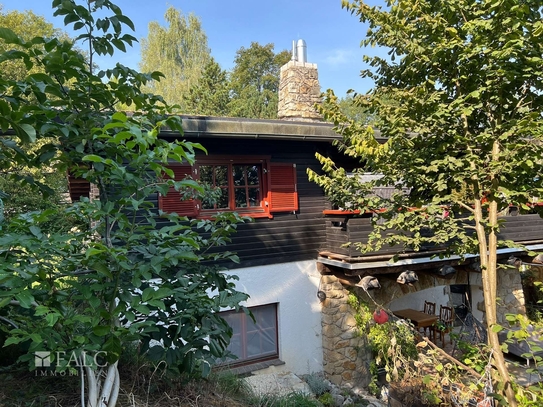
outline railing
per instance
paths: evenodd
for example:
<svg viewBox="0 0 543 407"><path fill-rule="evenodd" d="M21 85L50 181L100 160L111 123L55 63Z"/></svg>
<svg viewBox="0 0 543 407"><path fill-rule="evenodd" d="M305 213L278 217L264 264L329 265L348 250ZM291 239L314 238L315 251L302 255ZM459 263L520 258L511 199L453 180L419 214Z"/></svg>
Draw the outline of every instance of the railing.
<svg viewBox="0 0 543 407"><path fill-rule="evenodd" d="M355 245L345 246L349 242L353 243L355 242L366 243L372 230L371 218L372 214L361 214L353 212L337 211L325 211L326 227L326 251L332 253L348 257L370 256L378 254L392 254L398 251L398 246L384 247L378 251L374 252L361 253ZM511 240L518 243L525 243L543 242L543 218L536 214L511 215L511 214L500 218L505 219L505 223L502 227L498 236L500 240ZM424 250L436 250L436 246L427 246Z"/></svg>

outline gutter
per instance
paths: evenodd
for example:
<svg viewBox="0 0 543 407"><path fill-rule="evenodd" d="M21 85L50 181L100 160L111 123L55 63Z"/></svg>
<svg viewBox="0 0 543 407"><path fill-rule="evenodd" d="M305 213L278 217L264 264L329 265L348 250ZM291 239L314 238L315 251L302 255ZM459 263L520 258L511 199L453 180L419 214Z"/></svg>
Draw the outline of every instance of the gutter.
<svg viewBox="0 0 543 407"><path fill-rule="evenodd" d="M359 270L405 266L417 264L438 263L436 262L462 260L462 257L457 255L453 255L446 258L432 257L425 257L410 259L403 259L396 262L387 261L383 261L352 263L347 263L343 261L324 258L318 258L317 262L328 265L350 270ZM497 255L520 253L529 250L534 251L543 249L543 244L538 244L534 245L525 245L526 250L517 248L506 248L497 250ZM464 259L480 257L478 254L468 254L463 257Z"/></svg>

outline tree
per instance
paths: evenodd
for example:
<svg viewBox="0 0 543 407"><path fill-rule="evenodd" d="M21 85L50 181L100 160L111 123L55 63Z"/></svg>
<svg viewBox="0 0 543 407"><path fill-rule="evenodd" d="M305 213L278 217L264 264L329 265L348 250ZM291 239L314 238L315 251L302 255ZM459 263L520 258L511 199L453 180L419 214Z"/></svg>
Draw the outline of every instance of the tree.
<svg viewBox="0 0 543 407"><path fill-rule="evenodd" d="M337 103L340 109L341 113L345 115L349 119L361 124L376 124L376 119L369 112L367 106L360 106L364 103L360 103L360 99L364 99L364 95L358 94L349 93L344 97L332 103ZM322 107L325 109L329 109L331 107L326 105Z"/></svg>
<svg viewBox="0 0 543 407"><path fill-rule="evenodd" d="M227 72L221 69L219 64L212 58L207 64L202 75L196 84L191 87L186 95L183 96L185 108L185 113L190 114L220 116L228 116L228 104L230 100L229 82Z"/></svg>
<svg viewBox="0 0 543 407"><path fill-rule="evenodd" d="M58 36L62 33L55 29L53 25L45 20L42 16L38 16L31 11L26 11L23 13L15 11L4 12L0 3L0 27L8 28L20 35L26 42L35 36L50 37L54 35ZM14 61L4 62L3 67L3 76L10 79L20 79L29 72L22 61ZM6 52L7 46L4 41L0 41L0 52ZM15 45L14 49L18 49Z"/></svg>
<svg viewBox="0 0 543 407"><path fill-rule="evenodd" d="M164 27L155 21L149 23L148 37L143 39L141 45L141 56L140 69L145 72L160 71L166 76L162 79L149 82L146 88L163 96L166 101L171 104L179 104L182 112L184 108L182 95L186 94L190 88L196 84L202 75L204 69L210 58L210 51L207 44L207 37L201 25L200 19L192 13L186 16L173 7L169 7L164 16L169 27Z"/></svg>
<svg viewBox="0 0 543 407"><path fill-rule="evenodd" d="M5 215L8 219L20 213L56 207L64 200L63 193L67 192L66 177L51 168L32 169L25 165L17 165L5 161L0 172L0 190L8 195L4 197L5 209ZM0 27L9 28L27 42L36 36L45 37L57 36L68 39L67 35L56 29L41 16L36 15L30 11L23 13L16 11L3 12L0 4ZM28 74L40 72L40 67L36 65L28 69L22 59L17 60L6 60L2 65L2 74L6 79L23 80ZM5 52L9 50L22 50L16 45L10 46L0 39L0 52ZM37 193L35 189L28 185L29 181L41 184L46 193L41 192ZM30 155L34 150L38 151L41 146L36 144L27 148ZM56 226L66 227L67 223L61 222L56 222ZM43 49L41 43L34 46Z"/></svg>
<svg viewBox="0 0 543 407"><path fill-rule="evenodd" d="M285 50L275 54L273 50L275 46L271 43L263 46L253 41L248 49L242 47L236 52L235 65L231 74L232 99L229 107L231 115L235 117L258 118L277 118L277 111L280 67L289 61L291 57L290 53Z"/></svg>
<svg viewBox="0 0 543 407"><path fill-rule="evenodd" d="M534 197L542 197L543 143L542 123L543 103L543 60L541 5L539 1L483 1L465 0L444 2L395 0L386 3L386 7L372 7L358 0L344 5L370 27L363 44L388 48L390 57L365 57L370 67L361 74L375 80L375 87L363 100L369 111L380 118L379 129L388 140L383 146L375 140L371 129L347 119L335 106L324 111L326 118L335 122L345 137L340 146L347 154L360 158L362 170L384 174L376 183L410 189L408 194L399 193L388 201L363 195L372 184L360 185L357 177L349 177L329 159L320 156L328 175L320 177L313 172L310 177L323 186L336 201L364 211L385 208L383 225L375 225L374 244L409 243L417 249L423 241L449 244L449 253L479 253L482 272L486 320L494 365L498 373L497 386L512 407L517 405L512 381L504 361L497 334L502 329L497 322L496 308L497 246L512 246L512 242L499 242L496 235L501 226L497 213L515 204L526 211L541 209L530 205ZM381 233L387 227L399 231L393 237ZM428 238L422 232L428 229L434 232ZM333 93L328 93L328 102L334 102Z"/></svg>
<svg viewBox="0 0 543 407"><path fill-rule="evenodd" d="M212 361L225 353L232 331L218 313L223 308L238 308L248 295L236 291L231 277L208 265L217 260L237 260L231 252L209 253L209 248L225 244L241 219L235 214L220 214L212 220L190 220L173 214L159 214L150 199L175 189L189 196L200 195L204 189L191 179L173 182L173 172L166 167L171 161L193 163L196 150L206 151L201 145L188 142L168 142L157 137L162 127L181 132L181 119L173 115L163 98L143 92L142 87L161 77L161 73L142 74L118 64L112 69L94 73L92 60L95 55L112 55L115 49L124 51L136 38L123 32L123 27L134 29L132 21L110 0L86 0L82 5L73 0L53 0L55 15L63 16L88 46L88 57L84 56L69 42L53 38L35 37L26 41L7 28L0 28L0 37L6 44L20 47L0 54L0 66L9 61L22 61L27 69L40 68L18 81L0 75L0 163L21 163L33 168L52 165L65 175L67 169L98 187L96 199L84 199L67 207L64 211L91 226L69 230L46 230L43 226L57 215L49 209L19 215L0 225L0 312L9 329L5 345L23 343L29 345L29 353L19 358L35 369L33 352L48 352L56 370L80 372L82 383L82 406L114 407L119 394L120 380L117 364L123 348L129 343L137 343L141 351L153 361L162 361L179 375L209 374ZM114 111L118 102L133 106L138 110L131 115ZM30 153L20 146L40 143L41 147Z"/></svg>

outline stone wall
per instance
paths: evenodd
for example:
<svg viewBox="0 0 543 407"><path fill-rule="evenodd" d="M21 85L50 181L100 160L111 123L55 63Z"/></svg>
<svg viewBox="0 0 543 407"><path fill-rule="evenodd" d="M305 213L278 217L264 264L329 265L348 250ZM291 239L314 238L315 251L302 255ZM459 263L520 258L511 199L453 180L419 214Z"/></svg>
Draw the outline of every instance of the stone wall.
<svg viewBox="0 0 543 407"><path fill-rule="evenodd" d="M349 291L332 275L323 275L320 286L322 290L326 295L326 299L321 303L322 313L323 370L328 380L340 387L353 388L366 388L370 381L369 364L372 358L371 352L368 348L366 338L357 335L356 322L354 316L355 312L350 306L348 302Z"/></svg>
<svg viewBox="0 0 543 407"><path fill-rule="evenodd" d="M524 291L523 291L520 272L516 268L498 269L497 280L497 323L507 325L506 314L526 314ZM472 292L478 294L477 299L473 305L475 309L473 311L474 316L484 322L484 312L485 314L481 274L477 273L472 284Z"/></svg>
<svg viewBox="0 0 543 407"><path fill-rule="evenodd" d="M290 61L280 68L280 76L278 110L278 119L284 120L317 122L322 120L322 118L313 105L321 102L320 94L321 92L318 77L317 64L305 63L294 61Z"/></svg>

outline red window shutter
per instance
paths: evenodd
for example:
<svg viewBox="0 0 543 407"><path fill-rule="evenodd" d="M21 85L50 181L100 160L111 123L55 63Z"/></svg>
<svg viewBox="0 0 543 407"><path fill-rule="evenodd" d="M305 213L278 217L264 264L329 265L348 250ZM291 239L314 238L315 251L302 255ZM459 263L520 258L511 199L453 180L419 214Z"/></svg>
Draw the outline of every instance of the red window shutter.
<svg viewBox="0 0 543 407"><path fill-rule="evenodd" d="M70 197L73 203L79 201L81 197L85 197L90 198L90 182L87 180L82 178L78 178L70 174L68 176L68 184Z"/></svg>
<svg viewBox="0 0 543 407"><path fill-rule="evenodd" d="M181 216L194 217L198 215L198 208L196 200L192 199L186 200L181 200L181 194L172 187L170 187L167 195L165 196L159 195L159 209L168 213L176 213ZM192 176L192 167L188 165L176 165L168 167L174 171L174 180L179 181L183 180L188 176Z"/></svg>
<svg viewBox="0 0 543 407"><path fill-rule="evenodd" d="M269 208L270 212L278 212L295 211L299 209L298 202L298 197L296 179L296 164L278 163L270 163L269 177L270 181L269 198L270 207Z"/></svg>

